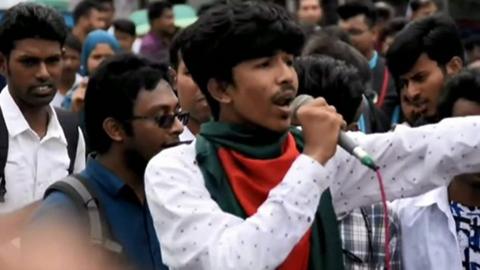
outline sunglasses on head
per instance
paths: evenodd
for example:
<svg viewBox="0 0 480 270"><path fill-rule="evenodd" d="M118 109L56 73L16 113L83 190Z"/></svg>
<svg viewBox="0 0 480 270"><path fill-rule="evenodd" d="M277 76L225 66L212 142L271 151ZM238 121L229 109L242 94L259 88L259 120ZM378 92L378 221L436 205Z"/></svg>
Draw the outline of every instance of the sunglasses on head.
<svg viewBox="0 0 480 270"><path fill-rule="evenodd" d="M174 114L169 114L156 116L152 117L144 116L134 116L130 119L133 120L152 120L161 128L168 129L172 127L174 123L176 118L184 125L188 124L189 117L189 113L187 112L178 112Z"/></svg>

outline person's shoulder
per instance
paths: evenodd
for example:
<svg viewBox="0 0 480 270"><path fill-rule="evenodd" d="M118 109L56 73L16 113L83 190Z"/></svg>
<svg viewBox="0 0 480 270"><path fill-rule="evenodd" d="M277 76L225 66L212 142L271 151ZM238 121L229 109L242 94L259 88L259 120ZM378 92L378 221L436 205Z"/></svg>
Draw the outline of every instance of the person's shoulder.
<svg viewBox="0 0 480 270"><path fill-rule="evenodd" d="M389 206L398 214L400 218L413 218L427 209L448 202L447 187L440 187L417 196L413 197L398 199L390 203Z"/></svg>
<svg viewBox="0 0 480 270"><path fill-rule="evenodd" d="M72 198L71 198L66 194L62 192L58 191L53 191L41 202L39 207L33 215L31 220L31 224L37 224L47 222L71 222L75 223L79 222L82 218L82 214L79 209L76 205Z"/></svg>
<svg viewBox="0 0 480 270"><path fill-rule="evenodd" d="M150 160L149 164L163 164L167 161L174 161L179 165L193 162L196 158L195 140L188 144L184 144L173 147L168 148L163 150L156 155Z"/></svg>
<svg viewBox="0 0 480 270"><path fill-rule="evenodd" d="M152 33L150 33L146 35L141 39L141 47L150 47L155 45L156 44L156 40Z"/></svg>

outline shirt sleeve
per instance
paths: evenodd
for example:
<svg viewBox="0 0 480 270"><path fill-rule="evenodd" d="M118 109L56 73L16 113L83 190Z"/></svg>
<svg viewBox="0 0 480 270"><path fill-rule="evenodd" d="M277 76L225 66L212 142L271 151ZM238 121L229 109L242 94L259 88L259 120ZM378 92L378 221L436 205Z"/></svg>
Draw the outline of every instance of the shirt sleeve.
<svg viewBox="0 0 480 270"><path fill-rule="evenodd" d="M73 173L78 173L85 169L86 163L86 148L83 133L80 127L79 126L78 131L79 133L77 147L76 155Z"/></svg>
<svg viewBox="0 0 480 270"><path fill-rule="evenodd" d="M381 134L366 135L359 133L353 133L349 134L359 145L373 156L380 168L388 200L390 200L418 195L439 186L447 185L453 177L460 174L480 171L480 155L478 151L480 144L480 117L464 117L447 119L435 125L429 125L417 128L399 126L392 132ZM368 205L380 201L380 190L375 173L363 166L355 159L340 148L334 158L327 163L326 167L328 171L327 177L333 179L330 187L335 209L338 216L359 206Z"/></svg>
<svg viewBox="0 0 480 270"><path fill-rule="evenodd" d="M146 171L146 195L161 248L162 257L170 269L274 269L283 262L296 244L312 224L321 193L329 186L324 176L325 170L320 164L305 155L301 155L296 159L284 178L269 194L267 199L258 209L256 214L244 219L222 211L210 195L204 184L203 176L194 159L194 146L189 145L163 151L150 162Z"/></svg>

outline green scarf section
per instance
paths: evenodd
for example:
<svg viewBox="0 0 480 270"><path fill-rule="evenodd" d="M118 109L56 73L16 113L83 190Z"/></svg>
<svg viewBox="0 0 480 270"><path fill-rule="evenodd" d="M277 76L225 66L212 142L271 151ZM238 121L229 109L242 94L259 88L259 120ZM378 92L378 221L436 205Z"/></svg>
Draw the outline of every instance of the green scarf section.
<svg viewBox="0 0 480 270"><path fill-rule="evenodd" d="M206 186L213 200L215 200L222 210L242 218L248 218L237 200L217 155L217 151L221 146L240 153L250 158L263 159L272 159L279 156L282 152L283 144L288 134L281 134L266 130L246 128L241 126L217 122L210 122L202 125L200 133L196 140L196 159L203 174ZM331 194L328 188L321 196L320 202L312 228L312 236L310 245L310 259L309 270L336 270L344 269L342 248L336 215L333 208ZM293 127L290 131L295 138L300 153L303 149L303 138L301 132Z"/></svg>

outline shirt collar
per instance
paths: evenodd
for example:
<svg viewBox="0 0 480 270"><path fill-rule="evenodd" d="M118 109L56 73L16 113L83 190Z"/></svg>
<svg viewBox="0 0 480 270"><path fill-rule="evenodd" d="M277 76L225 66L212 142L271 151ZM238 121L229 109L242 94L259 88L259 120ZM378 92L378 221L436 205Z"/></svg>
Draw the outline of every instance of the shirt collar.
<svg viewBox="0 0 480 270"><path fill-rule="evenodd" d="M447 186L442 186L444 187L437 188L422 195L418 197L415 203L415 206L420 207L428 207L433 205L437 205L441 211L442 210L445 213L449 212L448 191Z"/></svg>
<svg viewBox="0 0 480 270"><path fill-rule="evenodd" d="M92 158L88 160L86 168L86 173L91 176L94 181L102 188L104 192L116 196L123 190L126 185L121 179L95 159Z"/></svg>
<svg viewBox="0 0 480 270"><path fill-rule="evenodd" d="M372 58L369 61L369 66L371 70L375 69L376 66L378 62L378 56L379 58L377 51L374 51L373 54Z"/></svg>
<svg viewBox="0 0 480 270"><path fill-rule="evenodd" d="M0 94L0 107L2 111L6 126L10 137L14 137L24 132L29 131L35 133L30 127L28 123L10 93L7 85L3 89ZM59 122L55 111L52 106L49 106L49 119L46 136L45 135L44 139L51 138L57 138L63 143L67 146L67 142L61 126Z"/></svg>

